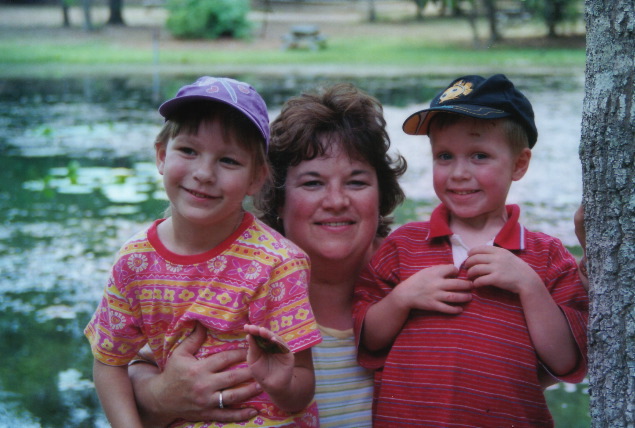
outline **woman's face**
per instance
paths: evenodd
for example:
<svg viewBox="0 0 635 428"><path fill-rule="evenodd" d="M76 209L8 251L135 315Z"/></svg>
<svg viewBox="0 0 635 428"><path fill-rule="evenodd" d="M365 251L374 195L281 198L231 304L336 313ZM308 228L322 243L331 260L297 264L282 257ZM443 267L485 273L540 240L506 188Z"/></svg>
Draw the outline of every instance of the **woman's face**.
<svg viewBox="0 0 635 428"><path fill-rule="evenodd" d="M325 156L302 162L298 165L290 168L287 173L285 193L285 204L280 211L286 237L298 245L309 254L312 260L325 259L333 261L351 261L358 257L361 263L376 234L379 215L379 191L376 170L364 161L352 159L336 145Z"/></svg>

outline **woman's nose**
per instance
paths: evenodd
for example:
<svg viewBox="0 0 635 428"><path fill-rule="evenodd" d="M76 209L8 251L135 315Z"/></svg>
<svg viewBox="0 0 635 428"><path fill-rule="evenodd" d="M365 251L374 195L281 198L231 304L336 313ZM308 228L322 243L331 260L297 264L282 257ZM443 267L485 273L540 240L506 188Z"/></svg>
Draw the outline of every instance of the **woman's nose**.
<svg viewBox="0 0 635 428"><path fill-rule="evenodd" d="M328 188L323 202L324 206L333 209L341 209L349 205L350 200L345 190L340 188L337 186L333 186Z"/></svg>

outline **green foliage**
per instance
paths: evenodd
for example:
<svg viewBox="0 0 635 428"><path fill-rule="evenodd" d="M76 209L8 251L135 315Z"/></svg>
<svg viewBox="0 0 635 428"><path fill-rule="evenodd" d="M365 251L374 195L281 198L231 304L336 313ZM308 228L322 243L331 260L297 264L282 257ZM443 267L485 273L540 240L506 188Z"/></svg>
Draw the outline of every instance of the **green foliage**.
<svg viewBox="0 0 635 428"><path fill-rule="evenodd" d="M199 38L214 39L221 37L245 38L249 36L251 27L247 19L247 15L249 11L249 0L168 0L167 7L169 14L166 24L167 28L175 37L193 39Z"/></svg>
<svg viewBox="0 0 635 428"><path fill-rule="evenodd" d="M555 35L555 26L567 22L573 22L578 19L583 9L583 0L522 0L520 3L530 12L542 18L549 29L551 35Z"/></svg>
<svg viewBox="0 0 635 428"><path fill-rule="evenodd" d="M589 410L589 405L588 382L586 381L577 385L561 383L548 389L545 393L546 398L555 423L555 427L580 428L586 428L592 425Z"/></svg>

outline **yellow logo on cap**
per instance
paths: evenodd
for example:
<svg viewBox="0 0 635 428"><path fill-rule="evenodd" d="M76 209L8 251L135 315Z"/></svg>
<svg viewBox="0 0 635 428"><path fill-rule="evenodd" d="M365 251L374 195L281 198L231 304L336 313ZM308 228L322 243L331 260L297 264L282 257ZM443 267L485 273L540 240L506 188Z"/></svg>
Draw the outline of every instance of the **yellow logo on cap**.
<svg viewBox="0 0 635 428"><path fill-rule="evenodd" d="M465 82L464 80L459 80L461 81L456 82L453 86L449 88L441 95L439 99L439 104L459 97L463 95L467 95L472 92L473 88L473 84L469 82Z"/></svg>

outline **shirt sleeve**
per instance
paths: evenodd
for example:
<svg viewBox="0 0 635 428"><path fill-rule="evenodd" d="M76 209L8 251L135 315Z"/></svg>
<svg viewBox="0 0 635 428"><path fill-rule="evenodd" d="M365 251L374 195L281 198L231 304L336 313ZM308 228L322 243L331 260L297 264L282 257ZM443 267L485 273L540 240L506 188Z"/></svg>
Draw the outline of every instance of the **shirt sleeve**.
<svg viewBox="0 0 635 428"><path fill-rule="evenodd" d="M121 293L117 286L113 274L109 279L102 298L92 318L84 331L86 336L89 341L94 358L107 365L118 366L125 365L134 358L137 352L146 342L129 302Z"/></svg>
<svg viewBox="0 0 635 428"><path fill-rule="evenodd" d="M311 347L321 342L322 338L317 326L308 298L308 287L310 276L310 269L308 257L304 255L286 259L274 268L267 283L254 298L251 304L250 316L252 324L264 326L283 338L293 352L297 352Z"/></svg>
<svg viewBox="0 0 635 428"><path fill-rule="evenodd" d="M389 349L377 351L370 351L361 344L361 335L364 325L364 320L367 312L370 307L388 295L400 281L398 275L398 257L397 246L394 240L389 236L375 254L356 282L353 305L353 316L355 339L357 350L357 358L360 365L365 368L375 370L383 367L388 354Z"/></svg>
<svg viewBox="0 0 635 428"><path fill-rule="evenodd" d="M587 352L588 303L588 294L582 283L577 270L577 264L574 257L569 253L559 240L554 238L549 248L549 261L544 280L547 287L553 299L562 311L566 318L573 336L578 347L578 366L571 372L562 376L551 375L559 380L571 383L577 383L582 381L586 375L588 367Z"/></svg>

